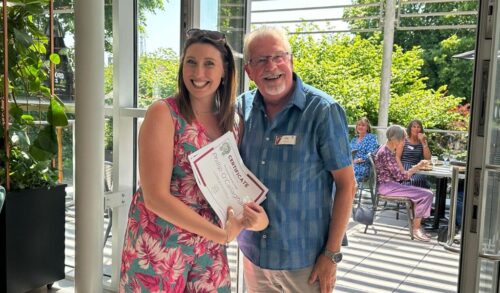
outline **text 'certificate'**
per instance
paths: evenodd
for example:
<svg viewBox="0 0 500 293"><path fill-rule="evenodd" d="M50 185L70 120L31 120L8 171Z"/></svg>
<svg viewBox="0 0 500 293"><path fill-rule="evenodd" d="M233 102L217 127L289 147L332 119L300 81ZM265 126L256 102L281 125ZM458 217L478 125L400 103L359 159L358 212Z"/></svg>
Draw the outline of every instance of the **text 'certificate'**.
<svg viewBox="0 0 500 293"><path fill-rule="evenodd" d="M242 213L244 204L248 202L253 201L259 204L263 201L268 190L247 168L244 164L239 154L238 148L233 133L228 132L216 140L193 153L188 156L197 183L204 196L218 216L224 226L225 225L227 212L228 207L232 207L237 217Z"/></svg>

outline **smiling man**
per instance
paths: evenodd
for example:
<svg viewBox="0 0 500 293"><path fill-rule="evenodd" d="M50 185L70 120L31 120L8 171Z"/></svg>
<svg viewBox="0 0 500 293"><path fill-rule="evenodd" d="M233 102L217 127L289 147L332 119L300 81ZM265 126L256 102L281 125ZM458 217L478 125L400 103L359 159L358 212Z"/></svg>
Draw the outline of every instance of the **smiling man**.
<svg viewBox="0 0 500 293"><path fill-rule="evenodd" d="M266 200L262 204L269 218L269 226L261 232L246 231L240 234L238 241L244 256L244 272L247 290L253 292L331 292L335 286L337 264L343 258L340 249L342 240L350 214L355 188L355 181L348 138L348 131L344 109L329 95L304 83L293 71L293 59L290 45L284 32L278 28L262 27L247 35L244 45L245 70L250 79L257 85L257 89L242 94L238 99L238 108L244 120L244 131L240 151L245 164L269 189ZM332 182L336 185L335 202L332 198Z"/></svg>

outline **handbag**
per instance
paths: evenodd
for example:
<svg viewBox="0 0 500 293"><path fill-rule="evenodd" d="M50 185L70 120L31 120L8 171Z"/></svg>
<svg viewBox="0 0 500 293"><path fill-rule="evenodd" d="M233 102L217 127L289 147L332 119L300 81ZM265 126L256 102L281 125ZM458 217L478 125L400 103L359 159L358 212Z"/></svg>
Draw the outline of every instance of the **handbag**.
<svg viewBox="0 0 500 293"><path fill-rule="evenodd" d="M374 220L374 212L373 208L369 206L365 206L361 204L361 198L362 192L359 192L359 198L357 204L353 209L352 214L353 220L359 223L366 225L372 225Z"/></svg>

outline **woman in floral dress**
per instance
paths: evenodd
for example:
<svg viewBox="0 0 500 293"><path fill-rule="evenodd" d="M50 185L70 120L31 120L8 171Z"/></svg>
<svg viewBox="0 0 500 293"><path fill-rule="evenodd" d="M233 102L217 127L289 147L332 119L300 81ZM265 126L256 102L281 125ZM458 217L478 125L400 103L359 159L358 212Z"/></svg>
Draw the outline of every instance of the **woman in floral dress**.
<svg viewBox="0 0 500 293"><path fill-rule="evenodd" d="M426 165L426 161L422 160L407 170L402 169L396 159L396 150L404 145L406 134L404 128L398 125L391 125L386 132L387 142L379 148L374 158L375 167L377 172L378 193L385 196L406 197L410 199L414 206L414 217L412 221L413 235L416 240L427 242L430 241L430 235L423 231L421 225L421 219L429 217L433 199L433 194L429 189L413 186L402 185L402 182L409 179L413 174Z"/></svg>
<svg viewBox="0 0 500 293"><path fill-rule="evenodd" d="M178 73L178 92L175 96L155 102L149 108L142 125L139 137L139 168L141 184L139 190L134 194L130 209L122 257L120 292L230 292L230 279L225 244L234 239L242 229L261 230L267 226L267 215L259 205L251 202L244 207L242 218L237 218L228 210L228 219L224 229L215 213L203 196L196 182L188 160L188 155L203 147L229 130L238 138L239 120L234 110L236 82L235 64L231 50L222 32L192 29L188 33Z"/></svg>
<svg viewBox="0 0 500 293"><path fill-rule="evenodd" d="M370 166L368 156L371 152L373 154L378 148L379 146L376 135L371 133L371 126L369 120L365 117L358 119L355 126L356 137L353 138L350 143L351 148L354 152L353 158L353 162L356 180L359 185L369 177Z"/></svg>

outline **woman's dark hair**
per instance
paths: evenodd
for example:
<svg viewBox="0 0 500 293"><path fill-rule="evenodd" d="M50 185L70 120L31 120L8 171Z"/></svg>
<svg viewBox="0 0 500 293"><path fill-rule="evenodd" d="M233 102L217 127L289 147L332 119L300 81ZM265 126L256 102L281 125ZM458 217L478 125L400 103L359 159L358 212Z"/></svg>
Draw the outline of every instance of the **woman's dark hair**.
<svg viewBox="0 0 500 293"><path fill-rule="evenodd" d="M407 135L410 136L411 136L411 129L412 125L416 123L417 124L419 125L421 129L421 133L424 133L424 129L423 125L421 121L417 119L415 119L411 121L408 125L406 131L407 131Z"/></svg>
<svg viewBox="0 0 500 293"><path fill-rule="evenodd" d="M234 59L231 47L227 42L223 33L215 31L196 29L192 29L188 31L180 62L177 79L178 87L178 91L175 96L180 112L186 119L188 123L191 123L195 116L192 108L188 90L183 81L183 71L185 54L188 48L194 44L210 44L220 52L224 65L224 75L216 93L214 109L217 111L217 116L219 120L219 125L224 132L233 130L235 125L235 112L236 88L237 78Z"/></svg>
<svg viewBox="0 0 500 293"><path fill-rule="evenodd" d="M371 124L367 117L363 117L361 118L356 121L355 131L357 135L357 126L359 123L363 123L363 124L367 125L367 133L371 133Z"/></svg>

